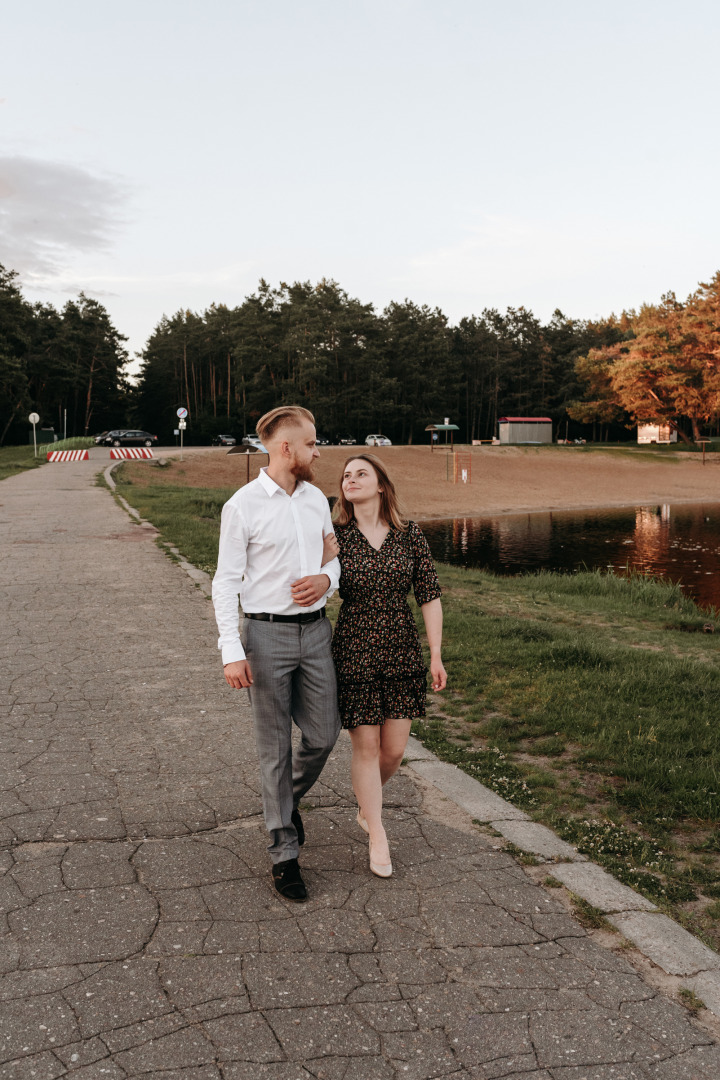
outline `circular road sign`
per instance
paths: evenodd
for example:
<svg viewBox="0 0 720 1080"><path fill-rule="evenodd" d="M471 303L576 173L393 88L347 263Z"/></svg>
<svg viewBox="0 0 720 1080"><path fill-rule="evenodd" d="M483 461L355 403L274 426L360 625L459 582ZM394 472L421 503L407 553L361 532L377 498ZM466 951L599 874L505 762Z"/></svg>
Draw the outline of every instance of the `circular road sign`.
<svg viewBox="0 0 720 1080"><path fill-rule="evenodd" d="M181 419L187 418L188 412L187 408L181 407L177 409L176 415Z"/></svg>
<svg viewBox="0 0 720 1080"><path fill-rule="evenodd" d="M34 425L38 423L40 419L39 414L32 412L28 418L29 422Z"/></svg>

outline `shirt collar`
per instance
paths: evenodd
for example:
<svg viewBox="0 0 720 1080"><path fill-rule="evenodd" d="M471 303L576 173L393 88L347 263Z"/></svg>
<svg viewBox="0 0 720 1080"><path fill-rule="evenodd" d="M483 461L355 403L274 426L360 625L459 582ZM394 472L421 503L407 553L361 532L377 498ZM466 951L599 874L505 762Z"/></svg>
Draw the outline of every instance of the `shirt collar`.
<svg viewBox="0 0 720 1080"><path fill-rule="evenodd" d="M259 482L268 495L271 497L278 493L287 494L267 473L267 466L261 468L258 477ZM289 497L294 497L300 494L306 485L304 481L298 481L294 493Z"/></svg>

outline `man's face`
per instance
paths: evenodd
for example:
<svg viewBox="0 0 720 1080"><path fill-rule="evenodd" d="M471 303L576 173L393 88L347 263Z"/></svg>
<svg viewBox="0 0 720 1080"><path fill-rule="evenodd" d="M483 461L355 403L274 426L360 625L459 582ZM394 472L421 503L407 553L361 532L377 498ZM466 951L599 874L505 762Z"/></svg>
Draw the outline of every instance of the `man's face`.
<svg viewBox="0 0 720 1080"><path fill-rule="evenodd" d="M297 481L304 481L311 482L314 478L312 466L315 459L319 458L319 452L316 445L316 429L310 421L303 420L301 424L288 429L286 437L292 456L290 470Z"/></svg>

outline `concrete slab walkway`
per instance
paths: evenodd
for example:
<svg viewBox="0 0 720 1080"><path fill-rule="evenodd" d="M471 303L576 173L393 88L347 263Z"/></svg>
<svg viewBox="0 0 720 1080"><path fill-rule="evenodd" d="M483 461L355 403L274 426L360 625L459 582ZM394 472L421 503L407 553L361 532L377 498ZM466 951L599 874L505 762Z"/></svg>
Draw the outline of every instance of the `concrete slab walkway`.
<svg viewBox="0 0 720 1080"><path fill-rule="evenodd" d="M94 480L101 463L51 465L0 484L2 567L0 861L3 920L0 926L0 1078L111 1080L156 1076L171 1080L426 1080L437 1077L477 1080L718 1080L720 1049L704 1028L641 977L629 962L594 943L550 890L542 888L459 808L445 814L426 793L434 783L432 762L395 779L388 789L388 820L396 872L389 882L369 875L365 838L355 823L345 737L310 797L303 862L312 898L307 906L286 905L271 892L248 706L222 682L212 609L203 592L157 549L154 529L133 521Z"/></svg>

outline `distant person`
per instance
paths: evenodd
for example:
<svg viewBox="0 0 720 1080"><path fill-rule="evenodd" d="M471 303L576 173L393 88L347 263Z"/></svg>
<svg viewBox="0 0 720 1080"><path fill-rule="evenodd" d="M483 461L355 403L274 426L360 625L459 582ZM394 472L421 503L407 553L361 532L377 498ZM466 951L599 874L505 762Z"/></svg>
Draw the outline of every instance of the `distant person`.
<svg viewBox="0 0 720 1080"><path fill-rule="evenodd" d="M331 652L331 626L325 615L325 600L338 587L339 563L334 558L321 569L324 536L333 532L327 498L313 484L312 462L319 457L313 415L304 408L293 406L272 409L257 422L257 434L269 453L269 464L256 479L236 492L223 507L217 571L213 581L213 596L226 682L233 688L248 688L252 708L260 768L264 818L271 840L272 875L275 889L288 900L305 902L307 893L298 862L299 848L304 842L304 828L297 804L317 779L339 735L336 682ZM293 722L301 730L301 740L294 754L291 742ZM238 627L238 594L245 616L241 640Z"/></svg>
<svg viewBox="0 0 720 1080"><path fill-rule="evenodd" d="M430 670L433 690L445 689L447 678L441 657L442 625L441 590L427 542L418 526L401 518L395 489L382 462L372 454L360 454L346 460L341 479L341 492L336 508L335 540L328 538L325 546L328 559L339 550L341 606L332 646L337 671L340 717L352 740L352 785L358 801L357 823L369 836L369 867L376 876L388 877L393 873L388 841L382 820L382 787L401 765L413 719L426 714L427 671L414 618L406 598L411 589L422 612L430 650Z"/></svg>

